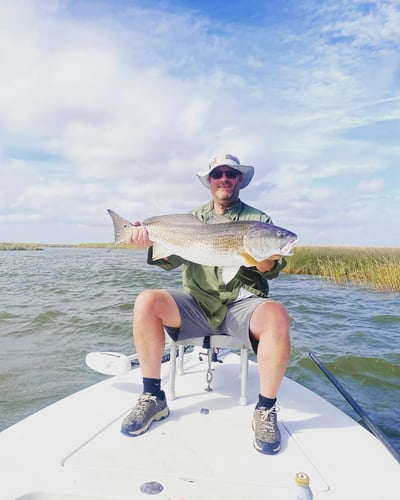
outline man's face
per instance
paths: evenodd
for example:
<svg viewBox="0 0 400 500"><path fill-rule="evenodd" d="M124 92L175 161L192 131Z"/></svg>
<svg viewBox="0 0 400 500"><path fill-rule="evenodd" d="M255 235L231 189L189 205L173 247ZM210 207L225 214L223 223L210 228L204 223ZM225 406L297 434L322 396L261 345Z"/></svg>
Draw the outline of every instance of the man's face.
<svg viewBox="0 0 400 500"><path fill-rule="evenodd" d="M209 176L209 181L211 193L216 202L228 207L236 202L239 197L239 193L242 179L242 175L239 171L227 166L218 166Z"/></svg>

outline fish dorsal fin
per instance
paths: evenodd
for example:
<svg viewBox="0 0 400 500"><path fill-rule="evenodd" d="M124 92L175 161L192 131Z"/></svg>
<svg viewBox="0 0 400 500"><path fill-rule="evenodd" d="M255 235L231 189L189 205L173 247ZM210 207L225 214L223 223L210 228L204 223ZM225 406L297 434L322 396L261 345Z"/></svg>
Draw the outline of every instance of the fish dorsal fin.
<svg viewBox="0 0 400 500"><path fill-rule="evenodd" d="M227 223L232 222L230 219L225 216L216 214L214 214L207 220L207 224L214 224Z"/></svg>
<svg viewBox="0 0 400 500"><path fill-rule="evenodd" d="M190 224L188 225L198 224L200 225L205 224L194 215L192 214L168 214L170 215L157 216L153 216L145 219L142 224L146 226L155 224L160 223L164 225L169 225L167 224L184 226Z"/></svg>
<svg viewBox="0 0 400 500"><path fill-rule="evenodd" d="M246 262L248 264L247 267L249 267L256 266L258 263L258 261L251 255L247 252L240 252L240 254Z"/></svg>

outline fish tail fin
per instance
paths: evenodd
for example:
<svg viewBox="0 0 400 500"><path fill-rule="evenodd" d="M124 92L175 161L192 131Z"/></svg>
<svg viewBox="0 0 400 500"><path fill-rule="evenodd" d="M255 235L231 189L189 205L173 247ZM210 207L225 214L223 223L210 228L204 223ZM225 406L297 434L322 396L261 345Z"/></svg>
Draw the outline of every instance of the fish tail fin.
<svg viewBox="0 0 400 500"><path fill-rule="evenodd" d="M132 228L135 226L127 220L122 217L112 210L108 209L108 212L112 219L114 227L114 237L116 245L127 242L127 237L132 230Z"/></svg>

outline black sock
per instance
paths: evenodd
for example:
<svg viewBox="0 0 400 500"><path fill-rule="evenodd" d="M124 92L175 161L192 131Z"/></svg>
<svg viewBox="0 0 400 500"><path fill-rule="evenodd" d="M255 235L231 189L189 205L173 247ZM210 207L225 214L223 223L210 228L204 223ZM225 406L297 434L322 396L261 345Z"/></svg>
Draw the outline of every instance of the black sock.
<svg viewBox="0 0 400 500"><path fill-rule="evenodd" d="M262 407L268 410L269 409L271 409L274 405L276 401L276 398L273 398L273 399L265 397L260 394L259 395L259 400L256 406L256 408L260 408Z"/></svg>
<svg viewBox="0 0 400 500"><path fill-rule="evenodd" d="M159 398L160 399L165 399L165 395L164 391L161 390L161 381L160 379L148 378L143 377L143 392L151 393L153 395Z"/></svg>

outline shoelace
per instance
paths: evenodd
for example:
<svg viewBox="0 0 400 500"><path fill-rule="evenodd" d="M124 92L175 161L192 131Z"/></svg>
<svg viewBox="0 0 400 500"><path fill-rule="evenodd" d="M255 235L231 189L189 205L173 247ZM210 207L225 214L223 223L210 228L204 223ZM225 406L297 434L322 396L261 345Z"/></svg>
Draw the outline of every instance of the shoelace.
<svg viewBox="0 0 400 500"><path fill-rule="evenodd" d="M149 394L145 394L140 397L134 409L134 414L136 415L140 415L144 413L150 403L153 402L157 404L156 400L156 396Z"/></svg>
<svg viewBox="0 0 400 500"><path fill-rule="evenodd" d="M263 432L267 432L271 433L275 432L276 428L277 411L279 411L279 408L273 407L269 410L259 410L260 418L260 430Z"/></svg>

